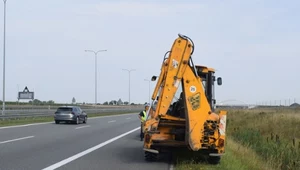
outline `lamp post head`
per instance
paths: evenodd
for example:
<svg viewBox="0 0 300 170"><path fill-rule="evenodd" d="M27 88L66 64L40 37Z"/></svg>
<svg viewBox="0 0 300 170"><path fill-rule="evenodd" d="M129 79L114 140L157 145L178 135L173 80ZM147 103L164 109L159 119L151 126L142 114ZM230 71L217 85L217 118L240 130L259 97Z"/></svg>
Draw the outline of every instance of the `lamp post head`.
<svg viewBox="0 0 300 170"><path fill-rule="evenodd" d="M127 69L123 69L121 70L128 71L130 73L132 71L137 71L134 69L129 69L131 70Z"/></svg>
<svg viewBox="0 0 300 170"><path fill-rule="evenodd" d="M99 52L108 51L106 50L99 50L96 52L93 50L85 50L85 52L92 52L96 54Z"/></svg>
<svg viewBox="0 0 300 170"><path fill-rule="evenodd" d="M95 53L107 51L106 49L104 50L99 50Z"/></svg>

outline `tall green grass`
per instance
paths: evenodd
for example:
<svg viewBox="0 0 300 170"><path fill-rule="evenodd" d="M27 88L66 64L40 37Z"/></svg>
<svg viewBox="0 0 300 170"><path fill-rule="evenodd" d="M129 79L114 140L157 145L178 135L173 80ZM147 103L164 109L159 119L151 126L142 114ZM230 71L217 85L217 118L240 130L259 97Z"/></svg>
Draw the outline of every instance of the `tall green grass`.
<svg viewBox="0 0 300 170"><path fill-rule="evenodd" d="M257 154L260 157L266 162L267 162L275 169L287 170L294 169L300 169L300 139L299 141L300 134L299 130L300 122L300 114L299 110L280 110L271 110L263 111L265 110L241 111L232 111L230 120L231 124L229 131L231 137L244 146L246 146L254 150Z"/></svg>
<svg viewBox="0 0 300 170"><path fill-rule="evenodd" d="M229 169L236 170L234 169L243 170L251 169L284 170L295 170L300 169L300 108L267 108L263 109L240 110L234 109L228 110L227 130L226 153L222 158L219 165L210 165L205 162L197 163L188 155L184 155L182 159L177 161L175 169Z"/></svg>

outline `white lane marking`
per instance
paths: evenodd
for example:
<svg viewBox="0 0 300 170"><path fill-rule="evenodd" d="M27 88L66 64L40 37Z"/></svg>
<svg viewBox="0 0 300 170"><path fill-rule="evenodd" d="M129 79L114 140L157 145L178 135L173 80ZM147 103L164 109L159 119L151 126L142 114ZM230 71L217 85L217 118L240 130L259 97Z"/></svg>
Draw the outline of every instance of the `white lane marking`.
<svg viewBox="0 0 300 170"><path fill-rule="evenodd" d="M131 119L131 117L127 117L129 118L125 118L127 119Z"/></svg>
<svg viewBox="0 0 300 170"><path fill-rule="evenodd" d="M108 121L108 123L116 122L116 120L111 120L113 121Z"/></svg>
<svg viewBox="0 0 300 170"><path fill-rule="evenodd" d="M79 129L89 127L91 126L89 125L85 126L81 126L74 129Z"/></svg>
<svg viewBox="0 0 300 170"><path fill-rule="evenodd" d="M60 167L64 165L81 157L102 147L110 143L131 133L141 128L139 127L137 128L136 128L123 134L122 134L111 139L97 145L84 151L70 157L61 161L50 166L43 169L44 170L52 170Z"/></svg>
<svg viewBox="0 0 300 170"><path fill-rule="evenodd" d="M14 128L23 127L38 125L51 124L54 122L52 121L50 122L39 123L27 124L22 125L10 126L0 127L0 131L2 129L4 129ZM130 113L128 114L112 115L95 117L87 118L90 119L97 119L101 118L114 117L129 115L135 114L137 113Z"/></svg>
<svg viewBox="0 0 300 170"><path fill-rule="evenodd" d="M38 125L49 124L53 122L47 122L45 123L40 123L28 124L20 125L12 126L0 127L0 129L16 128L17 127L25 127L29 126Z"/></svg>
<svg viewBox="0 0 300 170"><path fill-rule="evenodd" d="M0 144L2 144L12 142L26 139L32 138L35 136L26 136L28 137L24 137L10 140L0 142Z"/></svg>

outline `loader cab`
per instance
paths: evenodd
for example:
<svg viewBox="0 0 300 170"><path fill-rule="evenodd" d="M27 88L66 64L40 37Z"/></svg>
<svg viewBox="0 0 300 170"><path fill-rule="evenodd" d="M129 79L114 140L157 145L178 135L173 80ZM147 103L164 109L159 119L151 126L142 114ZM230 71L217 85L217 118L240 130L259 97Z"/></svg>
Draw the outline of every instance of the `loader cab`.
<svg viewBox="0 0 300 170"><path fill-rule="evenodd" d="M222 85L222 79L223 78L219 77L216 79L215 75L215 71L213 68L209 68L205 66L195 65L197 71L198 77L199 75L202 80L202 82L206 95L206 96L211 107L212 111L215 111L216 106L215 91L215 81L217 81L217 85Z"/></svg>
<svg viewBox="0 0 300 170"><path fill-rule="evenodd" d="M217 85L222 85L222 79L223 78L219 77L216 79L215 75L215 71L213 68L209 68L205 66L196 65L195 67L198 75L201 78L205 93L209 103L212 111L215 111L216 106L215 91L215 81L217 81ZM179 103L182 102L182 89L181 82L179 86L179 87L171 103L171 105L167 114L169 114L175 116L179 116L178 113L184 114L184 112L185 111L176 109L176 105L180 106L184 105ZM157 76L153 76L151 79L151 81L157 81L155 80L159 77ZM152 108L156 108L156 106L157 105L153 104ZM180 117L184 118L185 117L184 115L180 115ZM156 100L157 101L158 101L159 95L159 93ZM175 106L174 104L175 102Z"/></svg>

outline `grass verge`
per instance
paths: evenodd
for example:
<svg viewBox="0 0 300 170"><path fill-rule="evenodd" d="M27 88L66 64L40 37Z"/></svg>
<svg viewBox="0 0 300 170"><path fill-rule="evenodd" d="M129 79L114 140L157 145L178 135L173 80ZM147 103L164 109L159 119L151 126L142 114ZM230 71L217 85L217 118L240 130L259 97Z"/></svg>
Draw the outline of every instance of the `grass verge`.
<svg viewBox="0 0 300 170"><path fill-rule="evenodd" d="M208 163L204 160L199 162L195 161L191 156L187 156L186 154L179 154L179 157L175 158L176 159L175 170L250 170L257 169L258 166L260 170L266 170L271 169L269 165L264 163L261 159L258 158L256 153L251 150L250 148L243 146L240 144L229 138L228 137L226 144L226 153L225 155L221 157L221 161L220 164L216 165L212 165Z"/></svg>
<svg viewBox="0 0 300 170"><path fill-rule="evenodd" d="M0 120L0 127L8 126L21 125L36 123L41 123L54 121L53 115L48 117L32 117L24 118L14 119L10 119ZM98 113L88 114L88 116L89 118L94 117L107 116L114 115L118 115L132 113L134 112L117 112L115 113Z"/></svg>

